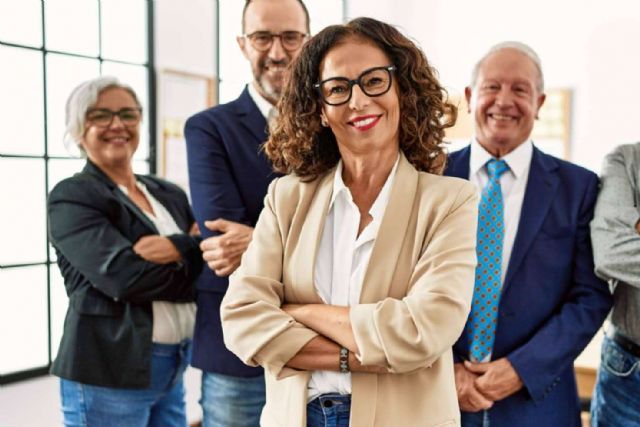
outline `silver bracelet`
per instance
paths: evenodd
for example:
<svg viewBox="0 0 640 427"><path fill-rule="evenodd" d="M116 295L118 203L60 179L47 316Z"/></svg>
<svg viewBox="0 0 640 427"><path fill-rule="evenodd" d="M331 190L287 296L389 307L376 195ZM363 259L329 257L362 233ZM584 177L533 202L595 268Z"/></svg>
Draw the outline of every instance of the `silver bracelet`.
<svg viewBox="0 0 640 427"><path fill-rule="evenodd" d="M346 347L341 347L339 356L339 360L340 372L343 373L348 373L350 372L349 365L349 351Z"/></svg>

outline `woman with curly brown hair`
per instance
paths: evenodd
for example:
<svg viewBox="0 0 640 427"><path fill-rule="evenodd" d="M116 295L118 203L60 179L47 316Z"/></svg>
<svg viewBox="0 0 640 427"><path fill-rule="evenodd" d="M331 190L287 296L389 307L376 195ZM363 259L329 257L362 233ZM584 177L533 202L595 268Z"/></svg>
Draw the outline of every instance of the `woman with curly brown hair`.
<svg viewBox="0 0 640 427"><path fill-rule="evenodd" d="M328 27L310 40L292 65L291 74L279 105L279 116L264 150L278 171L289 174L272 182L250 245L221 305L225 342L245 363L266 368L267 400L261 419L262 426L439 426L459 424L451 347L463 329L470 306L475 263L477 199L474 187L465 181L439 176L447 158L441 146L445 128L454 123L456 108L446 101L445 93L422 51L390 25L368 18L358 18L345 25Z"/></svg>

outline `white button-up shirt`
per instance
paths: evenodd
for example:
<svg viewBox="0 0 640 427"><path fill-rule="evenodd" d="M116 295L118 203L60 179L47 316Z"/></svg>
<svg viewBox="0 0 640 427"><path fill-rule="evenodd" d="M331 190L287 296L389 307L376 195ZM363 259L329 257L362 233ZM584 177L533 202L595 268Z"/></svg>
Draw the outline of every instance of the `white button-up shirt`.
<svg viewBox="0 0 640 427"><path fill-rule="evenodd" d="M350 306L359 304L364 277L375 240L388 202L393 181L398 164L397 160L369 212L373 220L357 235L361 218L358 208L353 201L351 193L342 180L343 164L339 162L335 173L332 196L315 263L314 280L316 290L326 304L341 306ZM351 374L331 371L314 371L309 382L308 400L312 400L320 394L330 393L351 394Z"/></svg>
<svg viewBox="0 0 640 427"><path fill-rule="evenodd" d="M152 301L153 319L152 342L166 344L175 344L180 343L183 339L192 338L195 321L196 306L195 303L177 303L162 301ZM136 181L137 186L142 192L151 206L154 214L142 210L147 217L151 220L157 229L160 235L165 236L184 233L178 226L169 212L148 190L142 182ZM126 187L119 185L120 190L128 196L128 192Z"/></svg>
<svg viewBox="0 0 640 427"><path fill-rule="evenodd" d="M500 182L504 206L504 233L501 278L503 286L517 231L528 180L529 171L533 153L533 144L529 139L502 158L510 169L501 175ZM470 181L477 186L479 193L485 187L489 179L485 165L493 156L488 152L474 139L471 144L470 161Z"/></svg>

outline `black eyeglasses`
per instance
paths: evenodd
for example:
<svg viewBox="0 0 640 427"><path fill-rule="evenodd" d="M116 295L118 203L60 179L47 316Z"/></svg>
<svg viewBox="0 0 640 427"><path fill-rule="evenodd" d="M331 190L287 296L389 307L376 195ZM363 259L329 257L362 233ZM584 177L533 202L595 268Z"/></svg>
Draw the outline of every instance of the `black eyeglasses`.
<svg viewBox="0 0 640 427"><path fill-rule="evenodd" d="M350 80L344 77L333 77L320 82L313 85L319 92L321 99L328 105L336 106L344 104L348 102L352 96L353 86L357 84L360 88L367 96L372 97L380 96L389 91L392 83L392 72L396 70L396 66L391 65L387 66L369 68L362 73L356 79Z"/></svg>
<svg viewBox="0 0 640 427"><path fill-rule="evenodd" d="M86 116L88 121L97 126L102 127L108 127L112 124L114 116L118 116L121 122L128 127L133 127L140 123L142 116L142 108L125 108L118 111L114 111L107 109L92 109L88 111Z"/></svg>
<svg viewBox="0 0 640 427"><path fill-rule="evenodd" d="M296 31L285 31L281 33L273 33L266 31L257 31L250 34L244 34L243 37L247 38L251 44L256 50L264 52L269 50L273 43L273 38L279 37L283 48L288 51L293 51L297 50L308 36L307 34Z"/></svg>

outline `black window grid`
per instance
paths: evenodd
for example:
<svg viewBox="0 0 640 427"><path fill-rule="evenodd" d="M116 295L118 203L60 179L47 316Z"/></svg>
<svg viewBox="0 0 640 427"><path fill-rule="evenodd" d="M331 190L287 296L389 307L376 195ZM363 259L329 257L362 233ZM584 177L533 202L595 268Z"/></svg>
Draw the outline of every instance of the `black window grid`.
<svg viewBox="0 0 640 427"><path fill-rule="evenodd" d="M49 160L68 159L75 158L70 156L49 156L48 150L49 145L47 127L47 68L46 59L48 54L54 54L95 60L99 60L100 74L105 61L127 65L141 66L147 68L147 79L149 138L149 153L147 159L150 173L156 174L156 154L157 120L155 107L156 103L156 86L154 60L154 7L153 0L145 0L147 7L147 62L142 64L102 57L102 25L101 6L102 0L98 0L98 56L93 56L55 50L46 49L45 15L44 0L40 0L42 40L41 47L37 47L8 42L0 40L0 45L4 46L41 52L43 76L42 86L43 90L44 116L43 137L44 155L25 155L0 153L0 158L35 159L44 160L44 180L45 196L49 192ZM0 269L9 269L42 266L46 266L47 316L47 357L48 363L44 366L38 366L23 370L0 375L0 386L48 374L53 359L52 348L51 326L52 322L51 301L51 275L54 268L48 234L48 223L45 242L46 246L46 261L42 262L0 265ZM59 274L56 270L52 274Z"/></svg>

